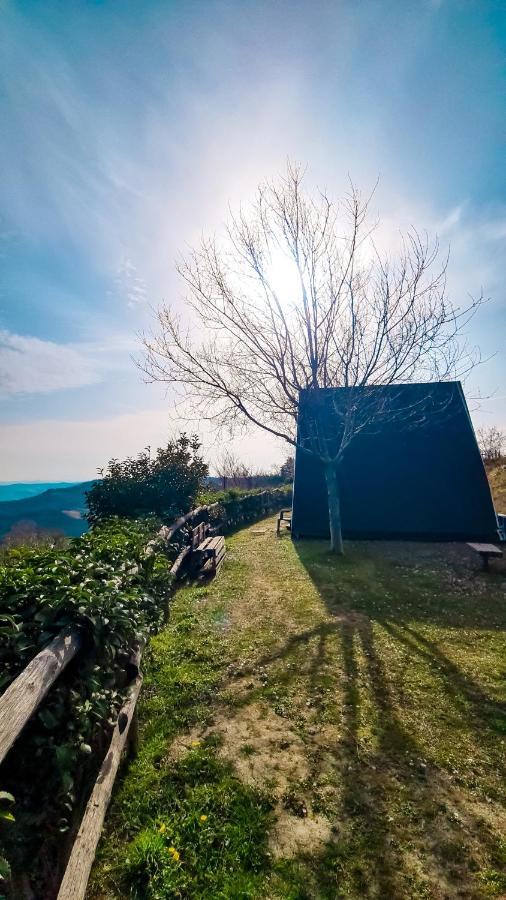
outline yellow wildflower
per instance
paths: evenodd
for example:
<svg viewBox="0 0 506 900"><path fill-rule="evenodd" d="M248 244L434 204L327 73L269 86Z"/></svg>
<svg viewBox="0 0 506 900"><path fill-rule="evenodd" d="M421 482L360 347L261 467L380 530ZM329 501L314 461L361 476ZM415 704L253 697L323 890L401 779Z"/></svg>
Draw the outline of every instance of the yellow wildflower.
<svg viewBox="0 0 506 900"><path fill-rule="evenodd" d="M204 823L207 819L208 818L207 815L201 815L200 818L200 822Z"/></svg>
<svg viewBox="0 0 506 900"><path fill-rule="evenodd" d="M174 862L175 862L179 861L180 857L180 855L176 848L172 847L168 848L169 855L170 853Z"/></svg>
<svg viewBox="0 0 506 900"><path fill-rule="evenodd" d="M166 825L167 824L163 823L159 826L158 832L162 834L166 832Z"/></svg>
<svg viewBox="0 0 506 900"><path fill-rule="evenodd" d="M202 741L196 740L195 740L191 742L191 744L193 747L197 747L200 746L201 742Z"/></svg>

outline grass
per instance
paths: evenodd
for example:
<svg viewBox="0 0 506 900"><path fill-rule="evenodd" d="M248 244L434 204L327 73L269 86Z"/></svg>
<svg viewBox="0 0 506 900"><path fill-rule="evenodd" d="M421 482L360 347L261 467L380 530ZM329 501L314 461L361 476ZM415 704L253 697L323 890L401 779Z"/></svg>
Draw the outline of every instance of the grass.
<svg viewBox="0 0 506 900"><path fill-rule="evenodd" d="M506 457L502 457L499 461L487 464L486 467L492 493L496 509L500 513L506 513Z"/></svg>
<svg viewBox="0 0 506 900"><path fill-rule="evenodd" d="M156 798L150 796L140 812L146 823L130 844L118 871L120 885L133 897L211 896L230 897L250 896L259 885L259 874L266 864L266 827L270 805L234 776L229 765L221 763L216 757L212 742L206 741L191 750L158 782Z"/></svg>
<svg viewBox="0 0 506 900"><path fill-rule="evenodd" d="M273 519L227 538L228 556L219 578L206 587L188 587L177 592L169 626L154 640L141 707L141 749L115 796L90 887L91 898L289 898L482 898L506 895L505 743L506 739L504 634L506 623L504 567L482 575L474 558L463 549L448 546L349 544L344 560L332 559L323 543L275 539Z"/></svg>

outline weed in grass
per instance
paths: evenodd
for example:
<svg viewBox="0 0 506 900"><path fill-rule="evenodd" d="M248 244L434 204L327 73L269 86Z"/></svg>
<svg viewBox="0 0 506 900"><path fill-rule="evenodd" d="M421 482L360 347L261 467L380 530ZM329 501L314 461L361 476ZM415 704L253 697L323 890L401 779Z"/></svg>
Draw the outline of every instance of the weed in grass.
<svg viewBox="0 0 506 900"><path fill-rule="evenodd" d="M122 888L124 896L146 900L169 897L254 897L259 885L261 871L265 868L267 860L266 840L271 806L267 799L243 784L233 774L230 767L217 759L215 748L204 743L184 756L161 780L155 804L149 803L144 816L145 826L125 849L125 857L114 874Z"/></svg>
<svg viewBox="0 0 506 900"><path fill-rule="evenodd" d="M239 749L239 753L245 757L249 757L255 755L257 751L255 747L250 744L246 743Z"/></svg>
<svg viewBox="0 0 506 900"><path fill-rule="evenodd" d="M489 896L502 898L506 893L506 873L497 871L492 869L485 869L479 873L479 878L483 886L485 893Z"/></svg>

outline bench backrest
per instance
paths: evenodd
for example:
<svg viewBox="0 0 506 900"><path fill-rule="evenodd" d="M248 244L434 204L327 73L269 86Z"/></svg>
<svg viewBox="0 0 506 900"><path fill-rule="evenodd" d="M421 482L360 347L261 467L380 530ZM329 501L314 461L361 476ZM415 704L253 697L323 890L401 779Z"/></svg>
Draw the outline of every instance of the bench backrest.
<svg viewBox="0 0 506 900"><path fill-rule="evenodd" d="M207 534L207 530L208 528L207 523L203 522L191 529L191 543L192 549L195 549L204 541Z"/></svg>

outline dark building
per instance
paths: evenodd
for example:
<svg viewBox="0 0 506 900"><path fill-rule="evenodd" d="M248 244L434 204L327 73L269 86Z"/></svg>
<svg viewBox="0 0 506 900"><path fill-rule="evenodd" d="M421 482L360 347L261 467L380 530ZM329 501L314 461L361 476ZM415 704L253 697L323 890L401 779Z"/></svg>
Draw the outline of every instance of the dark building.
<svg viewBox="0 0 506 900"><path fill-rule="evenodd" d="M346 449L338 470L343 536L350 539L394 539L444 541L495 541L498 537L498 525L489 486L460 382L433 383L367 388L368 403L377 397L383 413L354 437ZM327 491L322 463L298 447L296 453L293 502L292 533L294 537L324 538L329 536ZM324 412L327 435L335 433L336 446L340 440L344 418L340 413L352 396L359 402L361 387L301 391L297 440L309 447L316 402Z"/></svg>

